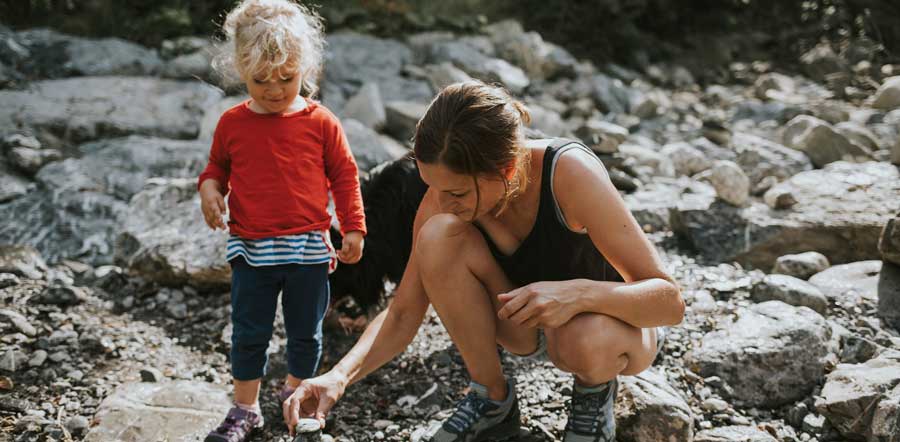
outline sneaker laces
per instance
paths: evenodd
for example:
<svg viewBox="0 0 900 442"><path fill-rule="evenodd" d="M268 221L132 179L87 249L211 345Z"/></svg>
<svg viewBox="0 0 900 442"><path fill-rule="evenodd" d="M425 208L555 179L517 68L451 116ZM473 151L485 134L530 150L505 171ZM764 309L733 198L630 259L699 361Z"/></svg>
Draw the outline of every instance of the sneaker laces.
<svg viewBox="0 0 900 442"><path fill-rule="evenodd" d="M583 434L594 434L598 432L600 427L606 424L606 417L603 410L609 388L605 390L594 393L574 392L571 403L569 418L566 429Z"/></svg>
<svg viewBox="0 0 900 442"><path fill-rule="evenodd" d="M483 415L488 404L488 400L480 396L474 392L470 392L458 403L456 411L445 423L451 429L458 434L465 432Z"/></svg>

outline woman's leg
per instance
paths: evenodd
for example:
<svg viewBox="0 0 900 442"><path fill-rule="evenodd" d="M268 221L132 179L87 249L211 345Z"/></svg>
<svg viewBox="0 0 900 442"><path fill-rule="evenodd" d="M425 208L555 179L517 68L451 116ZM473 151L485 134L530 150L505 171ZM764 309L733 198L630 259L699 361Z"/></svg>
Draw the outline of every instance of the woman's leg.
<svg viewBox="0 0 900 442"><path fill-rule="evenodd" d="M581 313L562 326L555 329L546 329L548 353L552 362L560 369L574 374L578 383L582 385L597 385L608 381L620 374L627 375L636 375L651 365L656 353L656 328L643 329L634 327L618 319L606 315L593 313Z"/></svg>
<svg viewBox="0 0 900 442"><path fill-rule="evenodd" d="M497 318L497 294L506 292L514 288L492 255L481 233L472 225L451 214L441 214L431 217L420 230L416 244L417 261L426 293L463 358L472 380L487 387L491 399L502 400L506 395L506 385L496 347L497 342L513 353L526 354L532 352L537 345L537 330L522 328L508 321L502 321Z"/></svg>

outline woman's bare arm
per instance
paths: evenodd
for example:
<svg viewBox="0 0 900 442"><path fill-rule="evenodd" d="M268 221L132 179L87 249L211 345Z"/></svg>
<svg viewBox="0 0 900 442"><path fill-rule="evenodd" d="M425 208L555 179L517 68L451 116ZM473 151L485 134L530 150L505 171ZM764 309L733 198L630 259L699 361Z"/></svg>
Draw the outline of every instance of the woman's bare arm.
<svg viewBox="0 0 900 442"><path fill-rule="evenodd" d="M596 157L579 149L573 149L560 156L553 179L554 193L568 224L574 228L584 227L597 248L623 277L626 283L583 280L572 281L577 297L578 310L601 313L618 318L636 327L648 327L679 324L683 318L684 304L677 284L665 271L657 251L638 225L610 180L605 169Z"/></svg>

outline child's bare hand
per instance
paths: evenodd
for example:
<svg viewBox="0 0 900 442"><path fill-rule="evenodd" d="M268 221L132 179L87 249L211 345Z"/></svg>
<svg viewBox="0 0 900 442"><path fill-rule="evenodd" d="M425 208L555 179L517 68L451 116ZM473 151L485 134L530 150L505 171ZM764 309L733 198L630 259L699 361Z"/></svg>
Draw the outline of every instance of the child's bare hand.
<svg viewBox="0 0 900 442"><path fill-rule="evenodd" d="M227 227L223 221L222 216L225 212L226 208L223 195L219 191L208 186L203 186L201 189L201 208L206 224L212 229L220 228L227 231Z"/></svg>
<svg viewBox="0 0 900 442"><path fill-rule="evenodd" d="M362 232L358 231L352 231L345 234L342 241L342 248L337 252L337 256L340 261L346 264L355 264L361 259L364 246L364 240Z"/></svg>

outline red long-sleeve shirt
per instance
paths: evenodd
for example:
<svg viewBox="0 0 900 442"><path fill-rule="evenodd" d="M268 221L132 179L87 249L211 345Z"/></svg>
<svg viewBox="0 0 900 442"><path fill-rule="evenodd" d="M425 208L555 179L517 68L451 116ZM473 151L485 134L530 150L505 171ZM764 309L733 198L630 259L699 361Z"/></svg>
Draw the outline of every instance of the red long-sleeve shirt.
<svg viewBox="0 0 900 442"><path fill-rule="evenodd" d="M327 210L330 188L342 233L366 230L357 167L338 118L319 103L307 99L306 109L288 114L260 114L250 110L248 100L228 109L221 117L215 130L208 165L198 178L198 188L206 179L216 179L230 194L228 198L230 232L243 238L255 239L296 234L329 228L331 219Z"/></svg>

